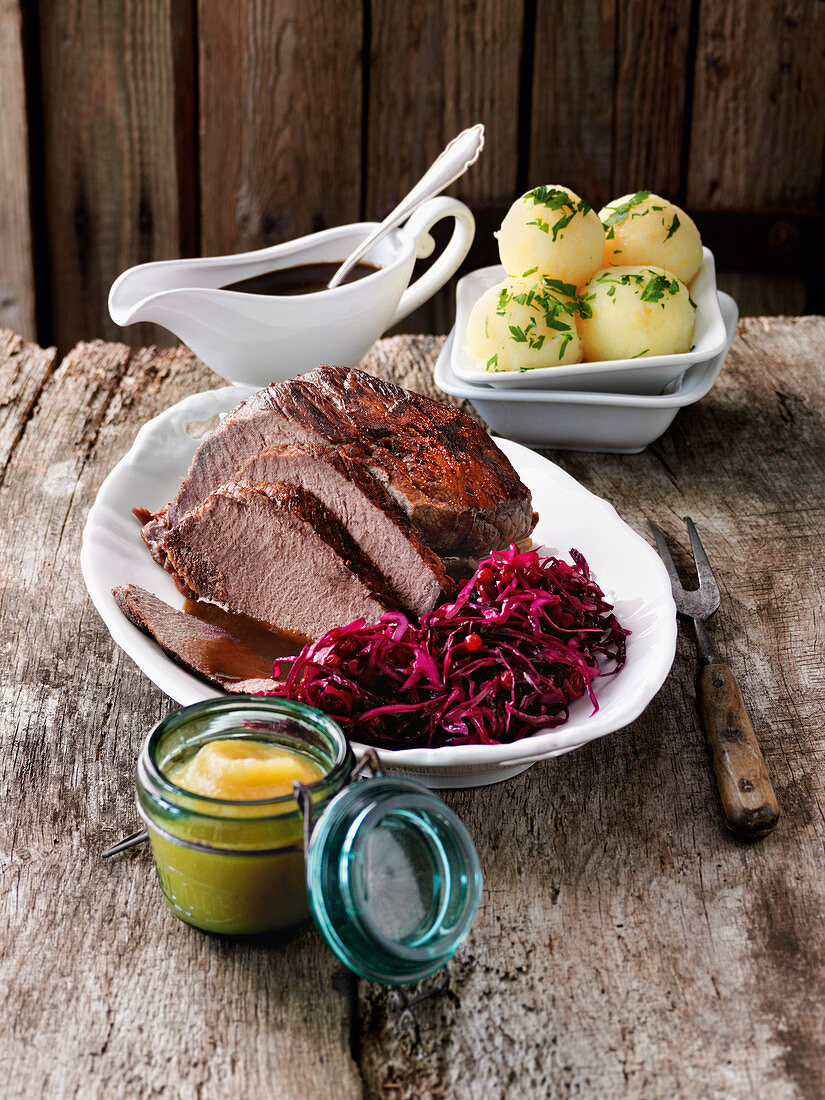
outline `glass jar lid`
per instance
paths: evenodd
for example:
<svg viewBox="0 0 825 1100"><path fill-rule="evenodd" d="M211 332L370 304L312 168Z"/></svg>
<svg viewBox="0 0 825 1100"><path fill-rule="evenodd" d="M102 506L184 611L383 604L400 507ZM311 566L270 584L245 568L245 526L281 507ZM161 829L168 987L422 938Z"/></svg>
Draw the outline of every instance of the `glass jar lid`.
<svg viewBox="0 0 825 1100"><path fill-rule="evenodd" d="M468 832L456 814L424 785L399 776L379 776L358 781L342 791L329 803L306 845L307 886L311 910L327 943L345 965L363 977L388 984L403 984L423 979L441 968L453 955L470 930L478 908L482 886L480 862Z"/></svg>

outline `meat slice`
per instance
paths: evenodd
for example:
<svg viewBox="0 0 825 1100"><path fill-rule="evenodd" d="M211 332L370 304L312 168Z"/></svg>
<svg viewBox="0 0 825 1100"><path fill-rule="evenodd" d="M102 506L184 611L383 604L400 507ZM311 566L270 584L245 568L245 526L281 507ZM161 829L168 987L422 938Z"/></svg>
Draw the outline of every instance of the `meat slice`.
<svg viewBox="0 0 825 1100"><path fill-rule="evenodd" d="M247 460L237 476L239 481L257 482L282 481L308 490L325 506L384 577L390 590L402 607L416 615L431 610L443 594L453 592L454 586L440 558L423 544L407 518L387 495L366 468L367 455L359 445L344 446L334 451L312 443L297 446L268 448Z"/></svg>
<svg viewBox="0 0 825 1100"><path fill-rule="evenodd" d="M218 488L203 504L193 509L164 537L168 566L184 594L210 599L233 611L244 613L278 629L314 638L332 627L344 625L360 617L376 622L385 611L398 607L385 588L385 582L330 513L310 492L279 482L267 483L231 482Z"/></svg>
<svg viewBox="0 0 825 1100"><path fill-rule="evenodd" d="M263 659L224 629L172 608L157 596L138 586L132 584L112 589L115 601L128 619L155 640L171 658L208 681L230 692L260 693L272 690L277 683L272 677L272 664ZM249 670L250 675L242 679L226 671L233 662Z"/></svg>
<svg viewBox="0 0 825 1100"><path fill-rule="evenodd" d="M370 455L369 469L409 518L425 544L441 555L458 549L483 552L527 537L535 524L530 493L500 449L474 420L454 407L405 390L352 368L322 366L300 377L268 386L241 403L199 447L177 499L155 514L143 513L144 537L156 557L163 562L162 540L165 532L236 473L251 456L271 446L313 445L333 450L359 443Z"/></svg>

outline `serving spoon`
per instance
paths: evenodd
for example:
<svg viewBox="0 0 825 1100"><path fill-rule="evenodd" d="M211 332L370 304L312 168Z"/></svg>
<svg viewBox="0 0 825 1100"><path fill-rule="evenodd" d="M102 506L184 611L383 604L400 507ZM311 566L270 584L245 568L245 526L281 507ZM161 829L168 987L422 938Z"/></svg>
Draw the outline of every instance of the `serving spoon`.
<svg viewBox="0 0 825 1100"><path fill-rule="evenodd" d="M328 283L328 289L333 289L343 281L362 256L391 230L404 221L428 199L438 194L462 175L478 158L484 146L484 124L476 124L457 135L445 148L418 182L370 235L346 258Z"/></svg>

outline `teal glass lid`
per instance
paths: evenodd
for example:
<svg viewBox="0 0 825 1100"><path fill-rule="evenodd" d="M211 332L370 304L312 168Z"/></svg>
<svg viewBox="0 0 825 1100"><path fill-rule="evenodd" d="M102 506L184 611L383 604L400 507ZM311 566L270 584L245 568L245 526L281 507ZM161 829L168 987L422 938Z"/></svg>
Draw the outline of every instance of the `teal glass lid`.
<svg viewBox="0 0 825 1100"><path fill-rule="evenodd" d="M449 960L469 932L478 908L482 886L480 863L469 833L455 813L426 787L415 781L396 776L378 776L353 783L330 802L310 836L306 854L308 896L313 915L329 946L350 969L367 979L388 984L405 984L430 976Z"/></svg>

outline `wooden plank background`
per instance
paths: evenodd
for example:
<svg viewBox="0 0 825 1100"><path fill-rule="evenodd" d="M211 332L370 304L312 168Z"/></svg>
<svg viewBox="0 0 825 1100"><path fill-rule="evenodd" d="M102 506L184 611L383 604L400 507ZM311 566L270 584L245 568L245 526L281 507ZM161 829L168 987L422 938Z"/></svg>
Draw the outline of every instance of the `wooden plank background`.
<svg viewBox="0 0 825 1100"><path fill-rule="evenodd" d="M2 90L0 101L0 326L24 333L35 333L34 272L29 215L29 162L21 12L15 0L0 0L0 79Z"/></svg>
<svg viewBox="0 0 825 1100"><path fill-rule="evenodd" d="M825 5L816 0L463 0L413 5L397 0L238 0L230 5L218 0L0 0L0 322L64 351L80 338L117 337L135 345L173 342L166 331L142 324L121 332L107 316L107 288L122 269L150 259L247 250L352 219L382 217L457 130L478 120L487 126L487 147L480 162L453 190L481 213L473 264L496 260L492 230L504 209L520 191L541 182L565 182L598 206L617 194L649 186L685 205L696 217L719 262L721 285L737 296L742 313L825 312L825 268L820 244L825 233ZM403 324L407 330L445 331L452 319L451 286Z"/></svg>

